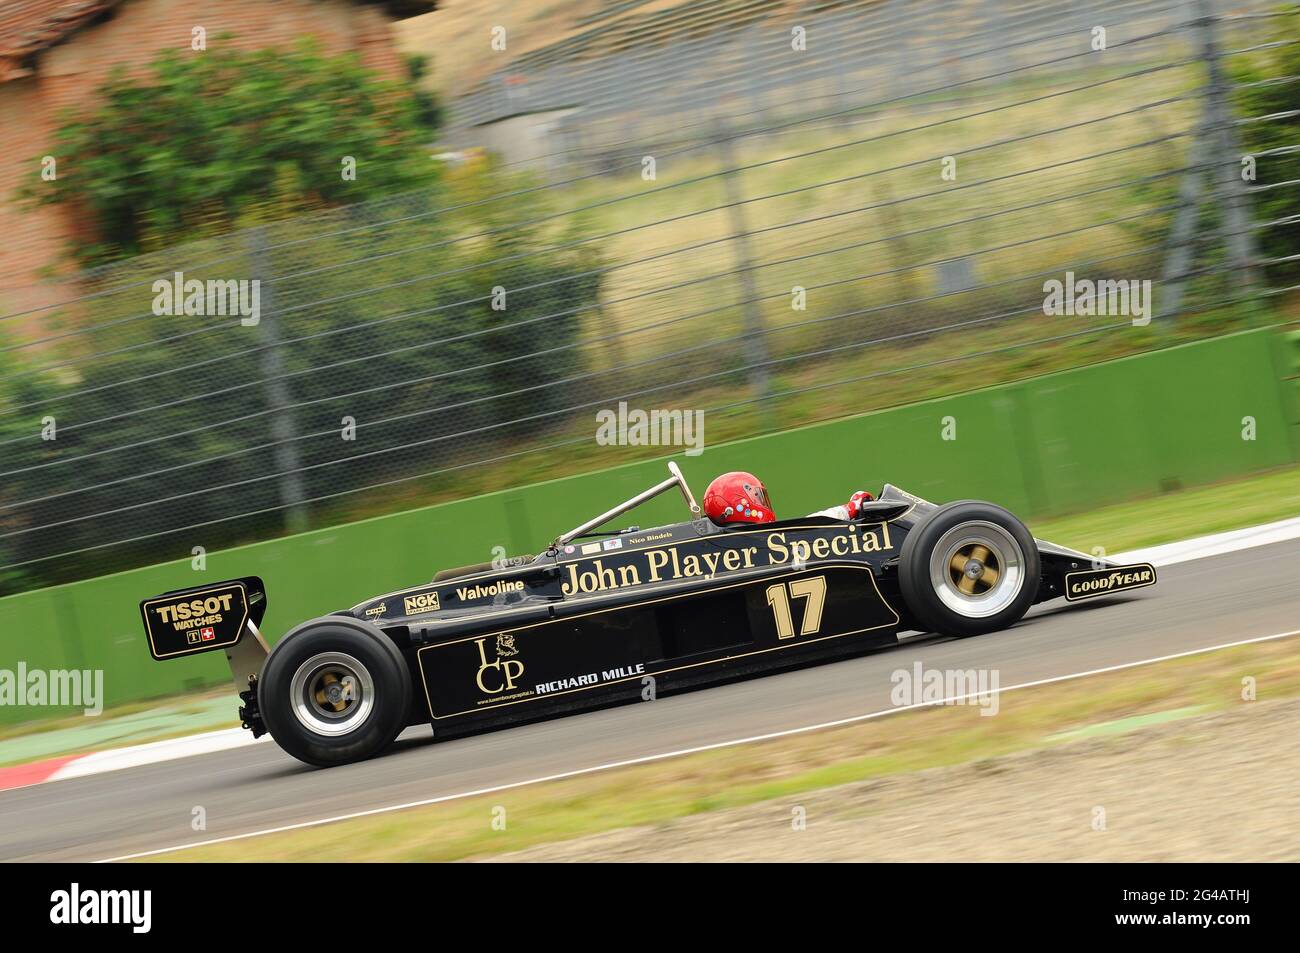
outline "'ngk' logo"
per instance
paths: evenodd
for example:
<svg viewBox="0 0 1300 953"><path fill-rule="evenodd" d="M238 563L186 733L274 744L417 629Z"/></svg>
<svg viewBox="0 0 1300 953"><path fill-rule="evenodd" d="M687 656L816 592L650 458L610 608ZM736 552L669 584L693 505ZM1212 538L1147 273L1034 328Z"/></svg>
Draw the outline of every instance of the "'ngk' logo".
<svg viewBox="0 0 1300 953"><path fill-rule="evenodd" d="M440 610L439 598L437 592L427 592L404 598L404 606L406 614L410 615Z"/></svg>

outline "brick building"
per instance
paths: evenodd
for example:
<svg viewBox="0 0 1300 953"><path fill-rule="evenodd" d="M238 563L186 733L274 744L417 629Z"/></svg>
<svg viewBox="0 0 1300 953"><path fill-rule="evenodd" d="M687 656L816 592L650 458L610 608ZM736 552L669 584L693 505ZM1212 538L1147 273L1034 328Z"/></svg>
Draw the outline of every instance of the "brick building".
<svg viewBox="0 0 1300 953"><path fill-rule="evenodd" d="M162 49L190 50L193 27L202 25L210 43L227 31L241 47L256 48L287 45L302 35L314 36L326 53L357 52L365 65L391 78L402 74L402 62L394 31L394 22L434 10L437 0L219 0L4 0L0 5L0 314L40 307L66 297L72 290L48 279L64 258L68 238L78 226L75 214L65 207L31 209L16 203L12 195L22 182L40 174L39 156L52 146L61 110L87 101L115 67L144 68Z"/></svg>

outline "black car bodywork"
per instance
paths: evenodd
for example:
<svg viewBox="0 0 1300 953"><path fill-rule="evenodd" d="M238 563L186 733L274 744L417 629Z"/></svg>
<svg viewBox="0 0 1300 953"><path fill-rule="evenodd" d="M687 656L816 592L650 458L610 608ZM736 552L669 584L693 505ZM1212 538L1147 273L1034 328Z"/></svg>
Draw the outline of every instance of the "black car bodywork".
<svg viewBox="0 0 1300 953"><path fill-rule="evenodd" d="M283 747L311 763L328 764L367 756L393 739L375 736L359 747L296 737L349 708L364 693L383 695L382 681L370 668L384 669L388 658L357 662L365 678L351 677L346 663L312 682L301 673L340 639L380 638L411 687L388 713L392 726L430 723L437 737L450 737L855 654L895 642L900 631L939 629L966 636L1011 625L1033 603L1064 596L1071 600L1154 584L1155 572L1149 565L1118 567L1031 537L1009 513L984 503L937 506L890 485L851 522L819 515L770 523L720 526L701 516L675 466L672 479L583 526L594 528L652 494L679 485L696 518L669 526L585 535L577 530L560 537L542 554L509 561L513 564L439 573L431 582L367 600L344 612L309 621L285 635L268 661L257 627L266 600L261 581L250 578L167 594L141 604L155 658L225 648L244 700L244 724L257 734L269 727ZM976 572L1007 585L1018 571L1016 597L997 612L963 619L927 593L927 580L952 603L981 598ZM1009 547L999 562L978 544L950 552L934 548L964 538ZM289 665L274 666L275 655L297 640L304 644ZM917 553L926 526L928 552Z"/></svg>

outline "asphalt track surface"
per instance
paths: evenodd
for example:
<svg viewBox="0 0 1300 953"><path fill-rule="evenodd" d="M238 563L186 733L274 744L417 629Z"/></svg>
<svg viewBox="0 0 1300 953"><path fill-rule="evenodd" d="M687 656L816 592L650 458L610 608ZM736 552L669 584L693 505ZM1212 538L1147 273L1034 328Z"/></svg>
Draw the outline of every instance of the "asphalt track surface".
<svg viewBox="0 0 1300 953"><path fill-rule="evenodd" d="M428 728L408 729L390 754L368 762L321 771L303 766L270 743L0 792L0 860L98 860L518 782L626 760L832 721L890 708L891 672L917 663L936 668L998 668L1002 687L1180 653L1300 629L1300 539L1164 567L1157 586L1089 603L1040 605L1012 630L962 641L923 635L859 658L443 743L433 743ZM207 831L191 830L192 810L206 809Z"/></svg>

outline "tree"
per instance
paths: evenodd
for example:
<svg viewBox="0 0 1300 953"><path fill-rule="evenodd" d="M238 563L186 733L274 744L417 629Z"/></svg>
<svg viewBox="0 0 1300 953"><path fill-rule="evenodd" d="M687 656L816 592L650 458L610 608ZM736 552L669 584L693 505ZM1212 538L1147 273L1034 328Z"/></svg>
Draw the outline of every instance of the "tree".
<svg viewBox="0 0 1300 953"><path fill-rule="evenodd" d="M70 203L93 219L95 238L79 237L72 252L85 265L99 264L288 214L356 202L426 184L438 175L423 146L436 110L410 84L376 80L352 54L332 56L320 54L309 40L288 49L245 51L218 43L201 54L164 53L155 59L146 78L132 79L119 69L100 89L96 105L86 112L66 114L52 151L59 161L60 178L27 185L19 196L38 205ZM355 161L355 175L346 174L348 161Z"/></svg>

